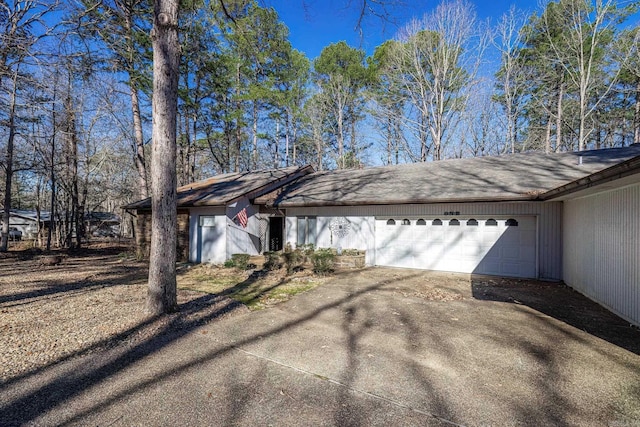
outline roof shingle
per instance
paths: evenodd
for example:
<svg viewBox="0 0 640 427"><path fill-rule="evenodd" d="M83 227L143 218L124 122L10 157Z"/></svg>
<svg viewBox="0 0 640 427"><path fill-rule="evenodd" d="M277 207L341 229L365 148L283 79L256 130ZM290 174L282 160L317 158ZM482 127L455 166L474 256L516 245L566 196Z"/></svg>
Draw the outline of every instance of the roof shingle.
<svg viewBox="0 0 640 427"><path fill-rule="evenodd" d="M257 202L280 207L387 204L535 200L541 194L640 155L640 146L634 145L629 147L576 152L546 154L538 152L522 153L498 156L446 160L434 162L378 167L354 170L323 171L307 175L275 191L258 198Z"/></svg>

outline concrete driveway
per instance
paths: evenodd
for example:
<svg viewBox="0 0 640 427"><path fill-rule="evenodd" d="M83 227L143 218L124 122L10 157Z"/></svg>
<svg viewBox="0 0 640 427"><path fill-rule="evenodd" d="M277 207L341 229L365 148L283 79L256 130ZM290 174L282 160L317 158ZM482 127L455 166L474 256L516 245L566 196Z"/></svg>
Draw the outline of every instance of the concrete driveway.
<svg viewBox="0 0 640 427"><path fill-rule="evenodd" d="M89 425L112 426L149 425L420 425L586 425L640 426L640 333L571 290L556 284L528 284L503 286L489 279L418 271L375 268L336 275L325 284L274 308L211 321L187 323L140 342L136 341L69 360L0 386L0 425ZM565 307L565 312L545 308L543 294Z"/></svg>

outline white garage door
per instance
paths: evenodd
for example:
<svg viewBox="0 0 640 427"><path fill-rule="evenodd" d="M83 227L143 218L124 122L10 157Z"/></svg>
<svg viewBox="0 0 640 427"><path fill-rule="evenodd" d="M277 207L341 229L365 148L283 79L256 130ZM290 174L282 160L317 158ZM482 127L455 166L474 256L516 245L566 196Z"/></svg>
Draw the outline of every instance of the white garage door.
<svg viewBox="0 0 640 427"><path fill-rule="evenodd" d="M470 273L532 278L536 278L536 218L532 216L504 218L404 218L400 217L392 218L376 219L376 265Z"/></svg>

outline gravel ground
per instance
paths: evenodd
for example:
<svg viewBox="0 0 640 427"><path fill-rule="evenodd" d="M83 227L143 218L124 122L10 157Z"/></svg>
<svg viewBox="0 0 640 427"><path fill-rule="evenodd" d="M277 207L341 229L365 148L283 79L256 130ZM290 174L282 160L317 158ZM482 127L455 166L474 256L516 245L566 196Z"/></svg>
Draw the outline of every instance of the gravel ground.
<svg viewBox="0 0 640 427"><path fill-rule="evenodd" d="M127 341L144 340L155 334L206 322L213 318L246 311L245 307L226 298L189 291L180 290L178 296L181 312L158 319L151 319L144 312L146 289L147 265L127 257L125 247L89 248L77 254L61 254L62 262L58 265L47 265L46 255L27 251L6 253L0 259L0 383L64 359Z"/></svg>

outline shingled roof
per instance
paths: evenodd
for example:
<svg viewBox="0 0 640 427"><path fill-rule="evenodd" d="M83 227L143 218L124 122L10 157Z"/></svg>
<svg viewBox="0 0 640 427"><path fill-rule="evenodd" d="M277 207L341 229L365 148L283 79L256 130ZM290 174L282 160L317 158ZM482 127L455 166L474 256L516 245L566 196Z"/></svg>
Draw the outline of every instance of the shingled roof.
<svg viewBox="0 0 640 427"><path fill-rule="evenodd" d="M295 166L286 168L216 175L216 176L177 188L178 207L217 206L225 206L244 196L255 197L273 189L273 185L279 184L285 184L303 175L313 172L313 168L309 166L299 167ZM123 207L127 209L151 209L151 199L148 198Z"/></svg>
<svg viewBox="0 0 640 427"><path fill-rule="evenodd" d="M459 202L514 201L540 200L542 195L558 188L634 158L640 155L640 146L634 145L629 147L576 152L547 154L538 152L522 153L498 156L447 160L435 162L378 167L354 170L323 171L307 175L277 190L256 199L256 202L282 207L396 204Z"/></svg>

